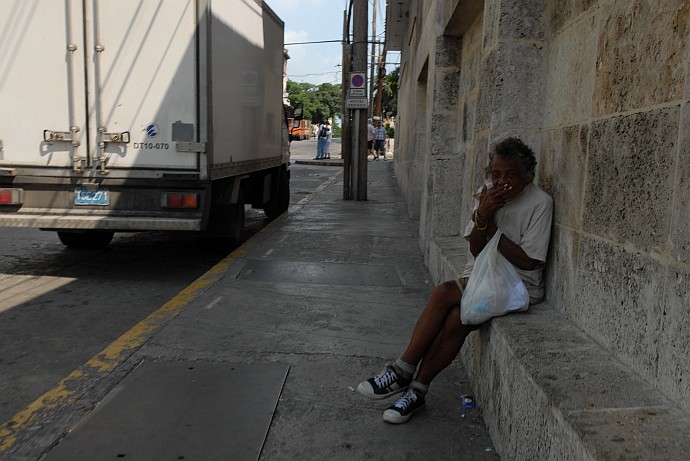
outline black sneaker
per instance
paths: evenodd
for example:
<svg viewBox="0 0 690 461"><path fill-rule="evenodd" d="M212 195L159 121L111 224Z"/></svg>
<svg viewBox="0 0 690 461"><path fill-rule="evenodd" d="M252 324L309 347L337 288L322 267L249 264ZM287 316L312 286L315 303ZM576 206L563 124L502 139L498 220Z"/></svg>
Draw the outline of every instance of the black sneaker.
<svg viewBox="0 0 690 461"><path fill-rule="evenodd" d="M407 422L412 416L412 415L421 410L425 407L425 398L422 393L413 388L409 388L404 394L400 396L393 405L384 411L383 416L383 420L389 423L396 424L401 424Z"/></svg>
<svg viewBox="0 0 690 461"><path fill-rule="evenodd" d="M406 390L411 382L412 378L405 378L397 373L393 366L388 366L377 375L359 384L357 389L359 393L371 399L383 399Z"/></svg>

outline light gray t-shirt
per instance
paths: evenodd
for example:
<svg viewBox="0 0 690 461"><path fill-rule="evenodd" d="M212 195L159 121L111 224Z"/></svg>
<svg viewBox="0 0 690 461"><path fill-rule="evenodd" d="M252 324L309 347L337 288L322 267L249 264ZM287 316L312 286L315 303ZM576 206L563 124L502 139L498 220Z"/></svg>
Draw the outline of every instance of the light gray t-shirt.
<svg viewBox="0 0 690 461"><path fill-rule="evenodd" d="M520 194L495 213L494 219L499 229L513 242L520 246L529 257L540 262L534 270L522 270L516 267L518 273L524 282L530 297L530 304L534 304L542 300L544 296L543 270L545 265L550 240L553 209L553 200L549 195L533 183L529 183ZM469 277L472 271L475 259L468 250L468 261L461 277ZM469 237L474 225L471 219L465 229L464 236ZM479 202L476 198L473 211L477 209Z"/></svg>

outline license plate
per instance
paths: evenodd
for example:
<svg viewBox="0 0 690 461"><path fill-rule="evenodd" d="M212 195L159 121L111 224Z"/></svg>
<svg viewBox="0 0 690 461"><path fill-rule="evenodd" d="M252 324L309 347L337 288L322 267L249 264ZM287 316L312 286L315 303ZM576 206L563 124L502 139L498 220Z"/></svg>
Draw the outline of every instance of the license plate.
<svg viewBox="0 0 690 461"><path fill-rule="evenodd" d="M75 189L75 205L94 205L105 206L109 205L109 194L108 190L99 189L95 190L85 189Z"/></svg>

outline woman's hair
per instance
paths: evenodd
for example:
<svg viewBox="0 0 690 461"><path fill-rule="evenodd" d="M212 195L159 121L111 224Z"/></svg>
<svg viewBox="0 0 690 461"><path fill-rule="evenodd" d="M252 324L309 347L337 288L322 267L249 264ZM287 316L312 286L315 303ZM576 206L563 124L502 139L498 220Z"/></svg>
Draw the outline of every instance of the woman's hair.
<svg viewBox="0 0 690 461"><path fill-rule="evenodd" d="M489 165L487 168L487 175L490 171L491 162L496 155L506 159L517 157L522 171L530 181L533 180L537 163L535 154L523 141L518 138L511 137L495 143L489 154Z"/></svg>

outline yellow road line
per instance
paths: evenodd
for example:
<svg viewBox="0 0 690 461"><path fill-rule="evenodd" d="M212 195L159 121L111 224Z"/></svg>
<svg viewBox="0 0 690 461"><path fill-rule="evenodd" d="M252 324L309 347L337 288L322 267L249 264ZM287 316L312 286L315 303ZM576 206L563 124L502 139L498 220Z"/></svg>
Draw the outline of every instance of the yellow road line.
<svg viewBox="0 0 690 461"><path fill-rule="evenodd" d="M254 244L247 242L213 267L157 310L151 314L117 339L75 371L59 382L57 386L45 393L0 427L0 455L6 452L16 443L18 433L39 420L40 416L50 410L65 408L73 404L92 387L88 383L103 377L122 363L145 343L159 329L166 323L181 313L183 309L204 290L218 281L232 262L247 253Z"/></svg>

